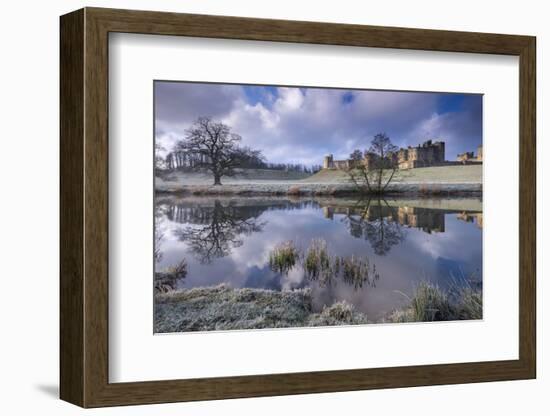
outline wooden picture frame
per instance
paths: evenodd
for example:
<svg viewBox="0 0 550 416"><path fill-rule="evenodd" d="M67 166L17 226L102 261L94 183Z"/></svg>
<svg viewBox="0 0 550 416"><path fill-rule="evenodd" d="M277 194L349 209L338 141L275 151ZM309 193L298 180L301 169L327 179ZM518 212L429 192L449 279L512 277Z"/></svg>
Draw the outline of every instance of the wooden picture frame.
<svg viewBox="0 0 550 416"><path fill-rule="evenodd" d="M61 37L60 52L61 77L60 106L61 159L60 182L61 191L60 302L60 395L62 399L83 407L92 407L312 393L536 378L536 274L536 226L535 79L535 37L291 21L92 8L86 8L62 16L60 22ZM108 377L108 170L108 36L110 32L286 42L509 55L519 56L520 183L519 324L519 359L515 360L348 370L124 383L110 383Z"/></svg>

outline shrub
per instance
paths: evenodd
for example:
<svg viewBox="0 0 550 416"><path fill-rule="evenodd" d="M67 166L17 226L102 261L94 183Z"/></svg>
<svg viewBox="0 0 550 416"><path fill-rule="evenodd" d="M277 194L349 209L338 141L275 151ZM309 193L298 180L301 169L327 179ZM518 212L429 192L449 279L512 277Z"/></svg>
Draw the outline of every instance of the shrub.
<svg viewBox="0 0 550 416"><path fill-rule="evenodd" d="M165 271L165 273L174 276L174 278L182 279L186 277L188 271L188 267L186 259L182 259L177 265L168 267Z"/></svg>
<svg viewBox="0 0 550 416"><path fill-rule="evenodd" d="M184 258L177 265L168 267L164 271L160 272L156 272L154 275L154 287L155 293L162 293L169 292L175 290L178 281L184 280L188 272L188 267L187 262Z"/></svg>

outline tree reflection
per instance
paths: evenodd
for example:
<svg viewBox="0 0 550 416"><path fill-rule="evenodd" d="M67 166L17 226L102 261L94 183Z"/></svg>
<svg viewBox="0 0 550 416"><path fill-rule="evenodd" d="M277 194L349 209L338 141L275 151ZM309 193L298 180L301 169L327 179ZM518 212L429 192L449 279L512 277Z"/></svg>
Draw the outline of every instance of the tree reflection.
<svg viewBox="0 0 550 416"><path fill-rule="evenodd" d="M213 206L201 206L190 208L185 213L186 222L192 224L176 230L173 232L181 241L185 241L201 263L210 263L213 259L229 255L233 248L240 247L243 243L243 237L262 230L265 223L257 221L259 216L263 210L258 210L252 207L235 206L232 202L224 206L219 200L215 200Z"/></svg>
<svg viewBox="0 0 550 416"><path fill-rule="evenodd" d="M162 260L163 254L161 250L161 246L164 239L164 232L161 227L162 221L162 217L163 213L160 206L155 206L154 227L154 258L155 264L160 262Z"/></svg>
<svg viewBox="0 0 550 416"><path fill-rule="evenodd" d="M384 255L388 253L393 246L397 245L404 240L404 234L401 225L398 220L398 215L395 208L389 206L385 200L379 199L374 200L370 199L363 205L362 200L352 209L347 214L344 218L344 222L347 224L351 235L357 238L363 238L370 243L376 255Z"/></svg>

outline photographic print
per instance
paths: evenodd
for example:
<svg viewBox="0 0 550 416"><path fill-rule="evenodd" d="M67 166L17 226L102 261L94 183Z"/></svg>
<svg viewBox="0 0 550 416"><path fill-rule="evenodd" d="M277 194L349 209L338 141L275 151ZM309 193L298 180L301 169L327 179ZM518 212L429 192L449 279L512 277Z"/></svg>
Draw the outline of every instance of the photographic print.
<svg viewBox="0 0 550 416"><path fill-rule="evenodd" d="M482 191L483 150L482 129L483 96L479 94L186 82L158 80L154 82L154 295L154 333L382 324L482 319L482 240L483 224Z"/></svg>

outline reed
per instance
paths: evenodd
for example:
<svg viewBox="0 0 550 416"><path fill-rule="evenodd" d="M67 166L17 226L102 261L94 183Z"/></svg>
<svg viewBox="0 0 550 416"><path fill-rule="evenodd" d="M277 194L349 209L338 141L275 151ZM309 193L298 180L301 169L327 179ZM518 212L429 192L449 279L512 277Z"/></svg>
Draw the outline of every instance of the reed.
<svg viewBox="0 0 550 416"><path fill-rule="evenodd" d="M277 245L271 252L269 256L269 265L272 270L279 273L287 274L295 265L300 257L300 253L293 241L287 241Z"/></svg>

